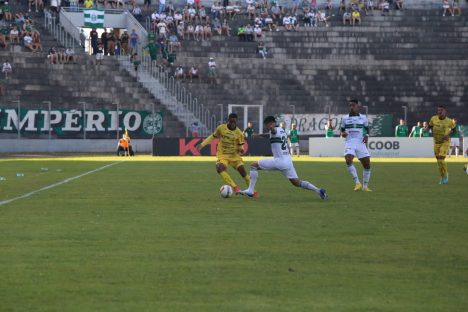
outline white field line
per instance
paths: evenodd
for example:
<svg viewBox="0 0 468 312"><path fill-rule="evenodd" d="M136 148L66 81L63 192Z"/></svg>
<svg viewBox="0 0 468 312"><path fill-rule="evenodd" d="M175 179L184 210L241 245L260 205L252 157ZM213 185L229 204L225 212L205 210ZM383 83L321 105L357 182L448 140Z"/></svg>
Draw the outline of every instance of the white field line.
<svg viewBox="0 0 468 312"><path fill-rule="evenodd" d="M40 192L48 190L56 187L70 182L81 178L87 175L92 174L110 167L120 163L123 161L118 161L120 162L115 162L95 169L81 174L73 177L68 178L64 180L50 185L30 192L7 200L1 201L0 202L0 206L2 206L18 200L27 198Z"/></svg>

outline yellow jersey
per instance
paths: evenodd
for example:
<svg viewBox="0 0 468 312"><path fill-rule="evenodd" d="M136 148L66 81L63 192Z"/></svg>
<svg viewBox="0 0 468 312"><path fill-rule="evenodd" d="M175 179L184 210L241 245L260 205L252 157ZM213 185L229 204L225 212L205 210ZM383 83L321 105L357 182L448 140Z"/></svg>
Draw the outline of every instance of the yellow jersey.
<svg viewBox="0 0 468 312"><path fill-rule="evenodd" d="M449 135L451 131L455 126L455 124L452 119L451 119L447 117L442 120L436 115L431 118L429 124L432 128L433 137L436 144L440 144L449 142L450 138L449 137L445 139L444 138L445 136L449 136Z"/></svg>
<svg viewBox="0 0 468 312"><path fill-rule="evenodd" d="M216 128L213 134L201 143L202 147L207 145L214 138L220 139L217 147L217 156L223 155L232 157L233 156L239 156L242 148L244 144L244 136L241 130L237 126L234 130L230 130L227 126L227 124L222 124Z"/></svg>

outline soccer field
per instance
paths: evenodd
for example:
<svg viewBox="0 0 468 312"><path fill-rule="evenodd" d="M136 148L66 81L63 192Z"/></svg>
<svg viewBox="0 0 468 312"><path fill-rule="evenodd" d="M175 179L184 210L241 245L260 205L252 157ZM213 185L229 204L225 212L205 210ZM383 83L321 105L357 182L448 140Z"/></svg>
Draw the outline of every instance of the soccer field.
<svg viewBox="0 0 468 312"><path fill-rule="evenodd" d="M222 181L215 171L213 158L184 158L180 161L147 157L126 158L106 157L0 159L0 175L7 179L0 182L0 311L324 311L438 311L443 312L466 311L468 307L468 177L462 170L462 161L449 160L450 181L448 185L438 186L438 169L434 160L389 162L384 160L373 162L370 186L372 193L353 192L353 182L342 159L305 161L307 156L294 164L300 177L328 190L329 201L322 201L314 193L293 187L279 172L260 172L257 188L261 196L258 200L239 196L223 200L218 193ZM230 170L231 176L243 187L243 183L238 174Z"/></svg>

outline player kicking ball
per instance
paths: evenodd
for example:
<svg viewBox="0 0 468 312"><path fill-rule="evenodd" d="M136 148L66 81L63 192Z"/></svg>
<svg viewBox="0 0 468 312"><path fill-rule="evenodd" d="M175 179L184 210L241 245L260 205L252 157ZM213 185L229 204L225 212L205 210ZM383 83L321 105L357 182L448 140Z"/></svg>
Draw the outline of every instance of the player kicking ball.
<svg viewBox="0 0 468 312"><path fill-rule="evenodd" d="M363 191L368 192L372 191L368 187L371 174L370 163L370 155L367 148L368 134L369 133L368 120L366 116L359 113L359 101L354 99L349 101L350 113L342 118L341 129L341 137L346 138L344 155L348 170L354 180L355 184L354 191ZM360 161L364 169L363 172L363 184L361 184L355 167L353 163L354 157L357 157Z"/></svg>
<svg viewBox="0 0 468 312"><path fill-rule="evenodd" d="M323 200L327 199L328 197L326 190L319 188L307 181L301 181L298 177L294 167L288 146L288 142L287 135L284 129L280 127L276 127L276 121L274 116L267 116L264 121L264 126L269 130L271 149L273 154L273 158L264 158L251 164L249 188L239 193L252 197L258 197L258 193L254 191L258 176L258 170L273 170L280 171L283 175L287 177L294 186L299 187L316 192Z"/></svg>

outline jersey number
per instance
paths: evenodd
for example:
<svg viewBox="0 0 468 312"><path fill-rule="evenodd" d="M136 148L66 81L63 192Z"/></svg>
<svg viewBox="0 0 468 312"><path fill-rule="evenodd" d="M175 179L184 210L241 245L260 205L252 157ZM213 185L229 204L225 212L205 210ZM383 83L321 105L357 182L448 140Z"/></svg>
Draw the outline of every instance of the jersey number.
<svg viewBox="0 0 468 312"><path fill-rule="evenodd" d="M287 141L285 136L283 136L282 139L282 144L281 146L282 150L286 150L287 148Z"/></svg>

